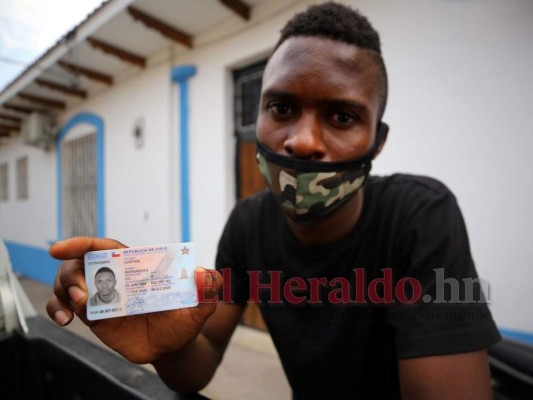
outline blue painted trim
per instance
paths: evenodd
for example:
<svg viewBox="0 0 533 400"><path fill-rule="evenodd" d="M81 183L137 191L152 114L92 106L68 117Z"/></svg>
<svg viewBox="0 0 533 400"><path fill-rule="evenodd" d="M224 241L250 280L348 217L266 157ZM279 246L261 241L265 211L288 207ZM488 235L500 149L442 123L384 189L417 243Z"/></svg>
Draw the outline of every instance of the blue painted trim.
<svg viewBox="0 0 533 400"><path fill-rule="evenodd" d="M97 190L96 194L97 198L97 237L105 237L105 209L104 202L105 196L104 173L104 126L103 119L96 115L91 113L79 113L70 119L61 129L56 139L56 146L58 154L57 159L57 201L58 223L57 229L59 241L63 238L63 233L62 229L63 225L62 216L62 154L61 143L71 129L78 124L83 123L93 125L96 129L96 159L97 177L96 175Z"/></svg>
<svg viewBox="0 0 533 400"><path fill-rule="evenodd" d="M197 70L196 66L190 65L181 65L183 66L174 67L171 72L171 78L173 82L177 83L181 83L185 82L190 78L196 74Z"/></svg>
<svg viewBox="0 0 533 400"><path fill-rule="evenodd" d="M53 285L55 274L61 262L52 258L49 254L47 250L19 243L9 241L5 241L6 245L14 272L18 273L49 285Z"/></svg>
<svg viewBox="0 0 533 400"><path fill-rule="evenodd" d="M179 111L180 115L180 130L179 134L180 138L180 174L181 196L181 241L186 242L191 241L190 224L190 211L189 156L189 122L188 79L195 75L197 70L195 66L189 65L183 65L172 69L171 74L172 81L180 85L180 107Z"/></svg>
<svg viewBox="0 0 533 400"><path fill-rule="evenodd" d="M191 241L190 234L190 207L189 174L189 159L188 120L188 83L185 81L180 84L180 159L181 202L182 241L187 242Z"/></svg>
<svg viewBox="0 0 533 400"><path fill-rule="evenodd" d="M502 336L511 339L521 342L523 342L533 346L533 333L526 332L514 330L503 328L499 328L499 330Z"/></svg>

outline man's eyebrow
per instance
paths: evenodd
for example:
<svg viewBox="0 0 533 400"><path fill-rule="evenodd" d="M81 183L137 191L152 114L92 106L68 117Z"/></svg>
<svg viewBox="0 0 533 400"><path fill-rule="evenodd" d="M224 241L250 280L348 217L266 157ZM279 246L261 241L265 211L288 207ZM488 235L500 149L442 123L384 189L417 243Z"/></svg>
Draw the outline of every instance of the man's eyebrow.
<svg viewBox="0 0 533 400"><path fill-rule="evenodd" d="M328 105L337 108L342 108L347 107L357 109L358 112L368 112L369 109L367 105L361 102L353 100L341 99L325 99L323 102Z"/></svg>
<svg viewBox="0 0 533 400"><path fill-rule="evenodd" d="M274 89L268 89L264 91L263 90L262 97L275 98L287 100L296 100L297 98L298 97L288 92Z"/></svg>
<svg viewBox="0 0 533 400"><path fill-rule="evenodd" d="M326 98L318 102L333 107L342 108L347 107L356 109L360 112L368 112L369 108L367 104L353 99L337 98ZM262 97L265 98L277 99L292 102L296 101L298 97L291 93L285 91L273 89L268 89L262 92Z"/></svg>

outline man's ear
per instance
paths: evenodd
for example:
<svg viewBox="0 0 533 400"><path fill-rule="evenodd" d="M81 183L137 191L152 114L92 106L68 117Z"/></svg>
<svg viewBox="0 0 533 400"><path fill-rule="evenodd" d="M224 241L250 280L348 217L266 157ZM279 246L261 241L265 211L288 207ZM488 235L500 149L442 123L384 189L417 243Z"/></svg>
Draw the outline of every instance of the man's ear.
<svg viewBox="0 0 533 400"><path fill-rule="evenodd" d="M389 130L389 126L385 123L380 121L378 125L378 131L377 129L376 140L380 142L379 143L378 147L374 155L373 159L375 159L381 152L386 142L388 135Z"/></svg>

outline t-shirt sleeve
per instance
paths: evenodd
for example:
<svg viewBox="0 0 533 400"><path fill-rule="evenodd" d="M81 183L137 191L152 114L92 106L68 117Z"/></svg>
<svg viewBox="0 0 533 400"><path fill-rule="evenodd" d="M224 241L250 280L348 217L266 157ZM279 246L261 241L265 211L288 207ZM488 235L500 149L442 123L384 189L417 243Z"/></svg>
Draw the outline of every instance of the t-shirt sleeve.
<svg viewBox="0 0 533 400"><path fill-rule="evenodd" d="M224 275L224 279L225 285L230 284L229 292L232 303L241 304L246 304L248 300L249 289L248 276L246 269L246 254L244 250L246 247L246 237L244 233L245 229L242 218L243 218L240 208L242 208L242 204L238 203L232 212L226 224L218 245L217 254L215 264L216 269ZM228 287L225 287L224 291L228 291Z"/></svg>
<svg viewBox="0 0 533 400"><path fill-rule="evenodd" d="M487 293L488 283L478 278L471 255L466 227L455 197L447 188L440 184L426 189L423 195L417 194L409 200L411 212L400 234L399 250L401 262L400 277L414 278L419 285L406 284L406 299L420 298L415 304L400 303L389 310L388 318L394 332L398 359L468 352L485 348L500 340L500 336L489 311Z"/></svg>

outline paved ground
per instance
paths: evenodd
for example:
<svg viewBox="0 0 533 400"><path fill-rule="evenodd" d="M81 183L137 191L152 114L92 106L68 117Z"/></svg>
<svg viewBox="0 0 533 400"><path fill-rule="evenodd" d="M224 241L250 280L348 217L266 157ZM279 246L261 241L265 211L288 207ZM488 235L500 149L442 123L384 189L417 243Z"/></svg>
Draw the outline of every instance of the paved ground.
<svg viewBox="0 0 533 400"><path fill-rule="evenodd" d="M212 399L229 400L252 399L263 400L280 399L290 399L291 395L290 389L271 340L267 334L249 328L239 327L234 335L225 355L224 359L213 380L202 393ZM39 314L46 315L45 305L51 291L49 286L22 277L21 282L29 298ZM66 328L81 336L102 346L103 345L86 326L77 319ZM146 367L152 369L150 365Z"/></svg>

